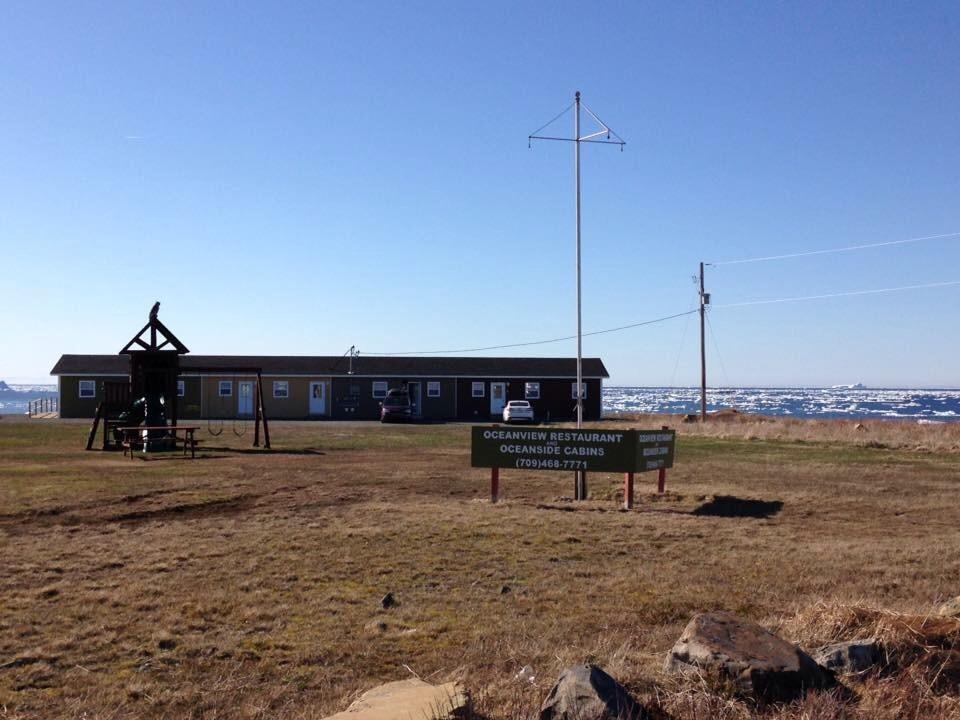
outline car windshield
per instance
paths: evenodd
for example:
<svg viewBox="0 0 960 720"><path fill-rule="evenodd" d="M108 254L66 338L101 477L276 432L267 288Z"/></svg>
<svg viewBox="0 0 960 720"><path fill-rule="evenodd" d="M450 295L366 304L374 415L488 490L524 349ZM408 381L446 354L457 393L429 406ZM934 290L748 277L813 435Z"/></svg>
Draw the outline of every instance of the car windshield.
<svg viewBox="0 0 960 720"><path fill-rule="evenodd" d="M389 396L385 399L385 403L390 404L409 404L410 400L408 395L397 394Z"/></svg>
<svg viewBox="0 0 960 720"><path fill-rule="evenodd" d="M526 401L511 401L508 403L510 407L518 407L522 408L529 407L529 403Z"/></svg>

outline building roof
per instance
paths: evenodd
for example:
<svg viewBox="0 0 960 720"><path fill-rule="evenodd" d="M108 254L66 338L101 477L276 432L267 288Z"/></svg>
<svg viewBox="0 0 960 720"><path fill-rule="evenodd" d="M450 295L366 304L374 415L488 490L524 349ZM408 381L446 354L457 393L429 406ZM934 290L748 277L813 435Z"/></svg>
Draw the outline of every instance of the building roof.
<svg viewBox="0 0 960 720"><path fill-rule="evenodd" d="M362 355L352 360L352 375L386 377L429 376L521 378L574 377L576 373L576 362L574 358L420 357L383 357ZM182 373L199 372L213 373L219 371L228 374L239 369L247 372L259 367L265 375L343 376L349 375L350 359L344 356L221 356L186 355L179 358ZM129 371L129 357L122 355L63 355L51 371L51 375L126 375ZM583 358L582 370L584 378L608 378L609 374L600 358Z"/></svg>

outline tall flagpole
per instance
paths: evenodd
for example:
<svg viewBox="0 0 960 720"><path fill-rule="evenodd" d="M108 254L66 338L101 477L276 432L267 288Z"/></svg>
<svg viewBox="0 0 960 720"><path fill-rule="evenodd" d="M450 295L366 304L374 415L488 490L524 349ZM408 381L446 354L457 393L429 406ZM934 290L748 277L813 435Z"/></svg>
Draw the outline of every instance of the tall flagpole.
<svg viewBox="0 0 960 720"><path fill-rule="evenodd" d="M583 405L582 400L582 296L581 273L581 184L580 161L580 94L578 90L575 94L574 144L575 152L576 202L576 267L577 341L576 386L577 410L577 429L582 428Z"/></svg>
<svg viewBox="0 0 960 720"><path fill-rule="evenodd" d="M577 348L576 371L576 404L577 428L582 429L583 408L582 395L583 382L582 377L582 298L581 267L581 204L580 141L580 92L576 91L575 96L574 131L576 206L576 290ZM588 492L586 473L579 469L575 474L575 500L586 500Z"/></svg>
<svg viewBox="0 0 960 720"><path fill-rule="evenodd" d="M574 143L576 229L576 315L577 337L576 376L575 392L577 429L583 428L582 329L582 301L581 204L580 145L584 142L619 145L622 151L625 142L596 115L589 108L585 108L587 112L596 122L600 130L581 137L581 93L576 91L574 101L574 138L544 136L538 134L566 113L570 106L549 122L528 137L528 143L534 139L561 141L569 141ZM575 500L587 500L587 486L585 471L575 471ZM610 140L612 135L617 140Z"/></svg>

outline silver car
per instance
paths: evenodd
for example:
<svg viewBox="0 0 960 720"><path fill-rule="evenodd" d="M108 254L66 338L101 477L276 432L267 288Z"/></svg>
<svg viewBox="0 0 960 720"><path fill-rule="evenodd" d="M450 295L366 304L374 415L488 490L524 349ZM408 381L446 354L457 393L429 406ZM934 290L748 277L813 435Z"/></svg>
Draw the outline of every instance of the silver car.
<svg viewBox="0 0 960 720"><path fill-rule="evenodd" d="M506 423L515 422L534 422L534 410L528 401L524 400L512 400L507 403L502 412L503 421Z"/></svg>

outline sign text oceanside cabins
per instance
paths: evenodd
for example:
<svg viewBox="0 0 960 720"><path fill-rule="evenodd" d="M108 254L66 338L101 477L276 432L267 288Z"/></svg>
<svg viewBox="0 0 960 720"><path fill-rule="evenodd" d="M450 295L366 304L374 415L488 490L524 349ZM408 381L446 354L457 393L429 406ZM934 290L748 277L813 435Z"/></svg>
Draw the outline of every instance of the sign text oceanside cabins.
<svg viewBox="0 0 960 720"><path fill-rule="evenodd" d="M474 426L472 430L471 463L472 467L511 468L546 470L576 470L610 472L640 472L672 467L674 457L675 431L671 430L555 429L530 428L526 429L483 426Z"/></svg>

